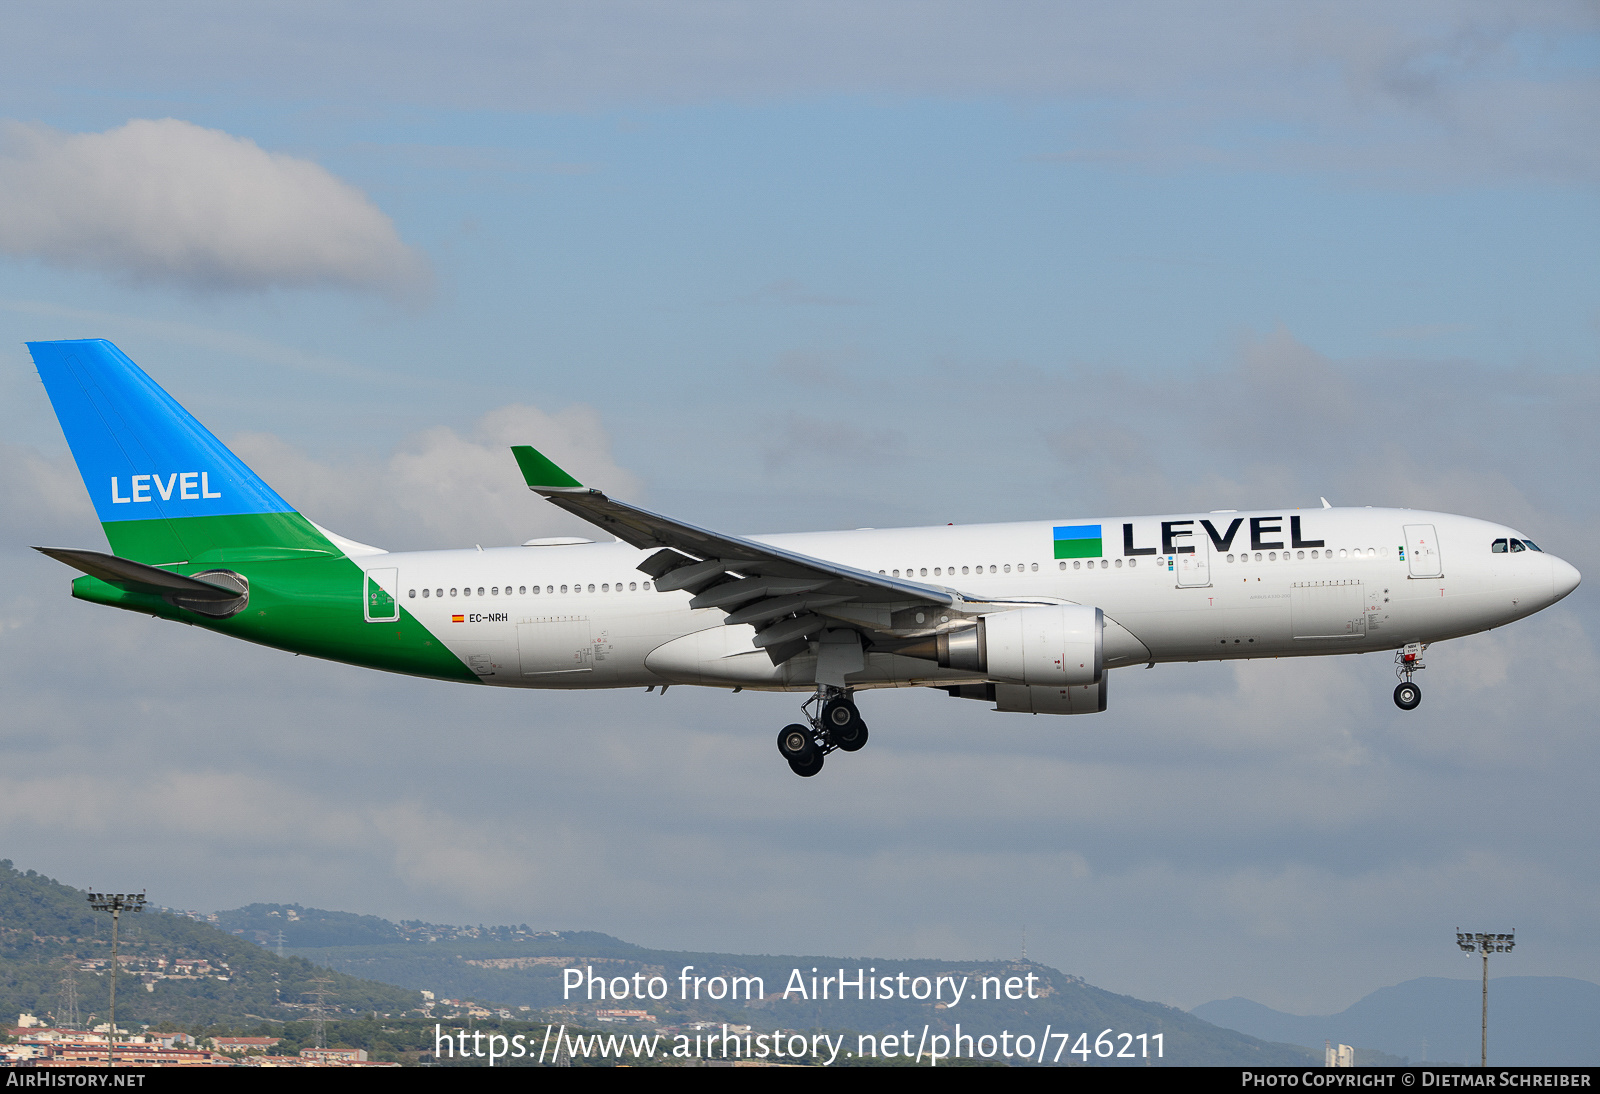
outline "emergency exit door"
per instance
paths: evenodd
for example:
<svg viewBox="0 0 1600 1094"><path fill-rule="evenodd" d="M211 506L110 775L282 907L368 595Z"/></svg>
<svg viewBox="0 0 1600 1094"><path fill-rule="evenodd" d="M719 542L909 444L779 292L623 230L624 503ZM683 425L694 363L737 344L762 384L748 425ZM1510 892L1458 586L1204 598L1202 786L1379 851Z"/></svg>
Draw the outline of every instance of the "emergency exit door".
<svg viewBox="0 0 1600 1094"><path fill-rule="evenodd" d="M366 571L364 579L364 594L363 598L364 616L367 622L392 622L399 618L398 568L382 568Z"/></svg>

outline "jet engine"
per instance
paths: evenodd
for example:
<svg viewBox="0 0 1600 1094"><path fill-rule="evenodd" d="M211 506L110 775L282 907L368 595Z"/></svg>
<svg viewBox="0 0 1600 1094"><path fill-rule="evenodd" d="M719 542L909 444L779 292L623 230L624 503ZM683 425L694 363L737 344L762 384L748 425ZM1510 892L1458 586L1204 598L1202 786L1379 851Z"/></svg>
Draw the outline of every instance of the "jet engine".
<svg viewBox="0 0 1600 1094"><path fill-rule="evenodd" d="M1062 688L1100 683L1104 669L1103 640L1104 618L1101 609L1079 605L1040 605L983 615L974 626L942 633L900 653L937 660L941 667L980 673L996 681L1033 687Z"/></svg>

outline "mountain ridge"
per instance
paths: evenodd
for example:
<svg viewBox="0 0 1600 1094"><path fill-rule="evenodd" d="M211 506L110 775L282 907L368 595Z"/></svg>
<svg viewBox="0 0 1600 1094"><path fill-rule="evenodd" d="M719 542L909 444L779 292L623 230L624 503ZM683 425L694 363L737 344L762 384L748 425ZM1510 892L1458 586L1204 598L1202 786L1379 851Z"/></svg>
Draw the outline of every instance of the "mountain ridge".
<svg viewBox="0 0 1600 1094"><path fill-rule="evenodd" d="M1241 997L1212 1001L1193 1008L1190 1013L1217 1025L1271 1041L1318 1047L1325 1041L1365 1046L1420 1062L1476 1064L1480 1058L1482 979L1424 977L1377 989L1342 1011L1332 1015L1293 1015ZM1594 1032L1600 1029L1600 985L1570 977L1492 976L1489 983L1489 1063L1507 1066L1593 1066L1600 1063L1600 1048Z"/></svg>

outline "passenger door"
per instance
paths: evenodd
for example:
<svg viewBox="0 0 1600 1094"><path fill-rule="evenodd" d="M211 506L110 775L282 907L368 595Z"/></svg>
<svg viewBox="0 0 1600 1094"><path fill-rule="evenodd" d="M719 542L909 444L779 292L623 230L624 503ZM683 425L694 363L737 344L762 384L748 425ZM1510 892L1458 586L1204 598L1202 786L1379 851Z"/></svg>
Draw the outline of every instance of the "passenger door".
<svg viewBox="0 0 1600 1094"><path fill-rule="evenodd" d="M1209 587L1212 583L1210 575L1211 546L1207 537L1200 537L1194 544L1194 553L1168 555L1169 567L1174 573L1177 587L1182 588Z"/></svg>
<svg viewBox="0 0 1600 1094"><path fill-rule="evenodd" d="M1413 578L1442 578L1442 562L1434 525L1404 525L1409 575Z"/></svg>

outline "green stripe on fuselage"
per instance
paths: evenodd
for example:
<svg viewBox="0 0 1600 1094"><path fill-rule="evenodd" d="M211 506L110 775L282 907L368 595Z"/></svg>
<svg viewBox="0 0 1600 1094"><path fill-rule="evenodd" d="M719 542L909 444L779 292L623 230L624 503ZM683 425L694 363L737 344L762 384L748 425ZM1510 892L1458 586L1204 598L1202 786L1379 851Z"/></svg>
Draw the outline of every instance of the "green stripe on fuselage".
<svg viewBox="0 0 1600 1094"><path fill-rule="evenodd" d="M477 683L478 677L402 606L397 621L366 622L363 607L365 579L363 571L297 513L278 514L189 518L180 520L115 522L103 524L115 554L156 565L184 575L222 567L237 572L249 581L249 605L238 615L219 620L169 604L159 596L129 591L90 576L73 581L73 597L188 623L248 641L306 655L405 674ZM173 545L201 547L192 556L166 557L154 554Z"/></svg>

